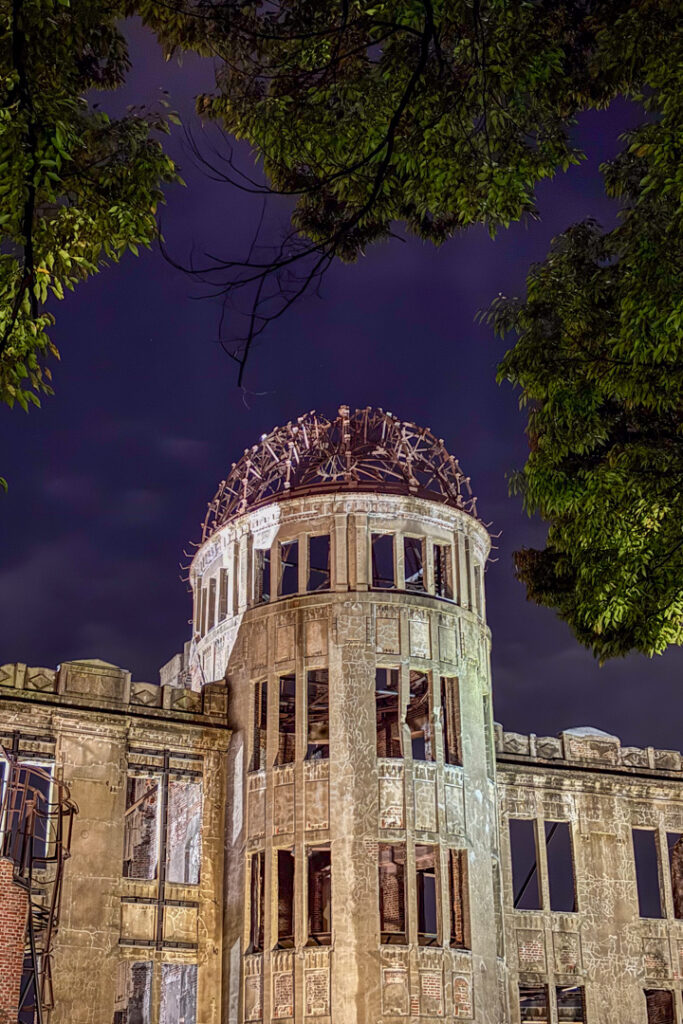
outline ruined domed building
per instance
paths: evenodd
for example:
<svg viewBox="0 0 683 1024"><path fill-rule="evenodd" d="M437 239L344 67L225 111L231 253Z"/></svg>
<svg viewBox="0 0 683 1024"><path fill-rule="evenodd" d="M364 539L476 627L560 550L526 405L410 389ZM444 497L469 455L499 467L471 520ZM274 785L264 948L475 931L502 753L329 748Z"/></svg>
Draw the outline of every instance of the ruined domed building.
<svg viewBox="0 0 683 1024"><path fill-rule="evenodd" d="M617 738L586 727L543 738L504 732L493 720L484 579L490 541L458 462L430 432L379 410L342 408L332 421L313 412L262 437L233 467L211 503L189 571L194 606L192 637L161 671L161 685L134 682L127 671L97 660L63 663L56 671L14 663L0 668L0 740L4 747L0 864L0 1020L76 1024L489 1024L674 1024L683 1018L683 776L679 752L622 747Z"/></svg>

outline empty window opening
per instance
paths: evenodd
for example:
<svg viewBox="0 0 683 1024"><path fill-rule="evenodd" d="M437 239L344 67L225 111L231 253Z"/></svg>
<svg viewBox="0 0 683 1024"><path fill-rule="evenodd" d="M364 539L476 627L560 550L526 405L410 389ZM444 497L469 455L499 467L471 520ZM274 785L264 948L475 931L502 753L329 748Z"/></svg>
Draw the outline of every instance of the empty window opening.
<svg viewBox="0 0 683 1024"><path fill-rule="evenodd" d="M469 912L467 882L467 852L463 850L457 850L449 849L449 856L450 923L450 945L459 948L469 948Z"/></svg>
<svg viewBox="0 0 683 1024"><path fill-rule="evenodd" d="M124 854L123 873L124 877L143 879L156 879L159 849L159 809L160 779L155 777L129 776L127 782L126 808L124 823Z"/></svg>
<svg viewBox="0 0 683 1024"><path fill-rule="evenodd" d="M151 1009L153 966L153 961L136 962L132 961L124 961L119 964L117 976L113 1024L152 1024Z"/></svg>
<svg viewBox="0 0 683 1024"><path fill-rule="evenodd" d="M172 883L199 884L201 853L202 786L199 780L170 778L168 790L168 827L166 859L167 880Z"/></svg>
<svg viewBox="0 0 683 1024"><path fill-rule="evenodd" d="M207 587L203 586L201 590L200 601L201 601L200 624L200 633L203 638L207 631Z"/></svg>
<svg viewBox="0 0 683 1024"><path fill-rule="evenodd" d="M410 730L412 750L413 759L430 761L434 760L431 738L430 709L429 678L427 674L416 671L411 671L409 701L406 714L406 720Z"/></svg>
<svg viewBox="0 0 683 1024"><path fill-rule="evenodd" d="M418 923L418 938L421 945L438 945L438 920L437 907L438 903L435 847L430 845L415 845L415 856Z"/></svg>
<svg viewBox="0 0 683 1024"><path fill-rule="evenodd" d="M424 547L423 542L420 538L404 537L404 574L406 590L420 592L425 591L424 580L424 559L423 555Z"/></svg>
<svg viewBox="0 0 683 1024"><path fill-rule="evenodd" d="M227 569L221 569L219 576L219 609L218 618L219 622L225 620L228 614L229 575Z"/></svg>
<svg viewBox="0 0 683 1024"><path fill-rule="evenodd" d="M322 669L307 672L307 718L308 724L307 747L307 759L325 759L329 757L329 679L328 670Z"/></svg>
<svg viewBox="0 0 683 1024"><path fill-rule="evenodd" d="M284 596L293 595L298 593L298 571L299 567L298 544L297 540L285 543L280 543L279 547L280 557L280 565L279 596Z"/></svg>
<svg viewBox="0 0 683 1024"><path fill-rule="evenodd" d="M164 963L162 966L161 983L160 1024L196 1024L197 982L197 965Z"/></svg>
<svg viewBox="0 0 683 1024"><path fill-rule="evenodd" d="M450 545L433 544L435 594L438 596L452 600L454 595L453 580L453 572L452 549Z"/></svg>
<svg viewBox="0 0 683 1024"><path fill-rule="evenodd" d="M572 986L556 986L557 1015L559 1024L570 1024L585 1024L585 1013L584 990L582 986L574 985Z"/></svg>
<svg viewBox="0 0 683 1024"><path fill-rule="evenodd" d="M455 577L454 596L456 601L459 605L463 605L462 581L461 574L461 561L460 538L461 535L457 535L454 549Z"/></svg>
<svg viewBox="0 0 683 1024"><path fill-rule="evenodd" d="M216 578L212 577L209 582L208 609L208 613L207 630L213 629L216 621Z"/></svg>
<svg viewBox="0 0 683 1024"><path fill-rule="evenodd" d="M475 609L479 617L483 617L483 574L481 565L475 563L474 570Z"/></svg>
<svg viewBox="0 0 683 1024"><path fill-rule="evenodd" d="M331 941L332 920L331 891L331 855L329 847L311 848L308 853L308 926L309 944L324 945L329 945Z"/></svg>
<svg viewBox="0 0 683 1024"><path fill-rule="evenodd" d="M533 1022L533 1024L546 1024L550 1023L548 992L547 986L537 986L519 985L519 994L520 1020L524 1024L524 1022Z"/></svg>
<svg viewBox="0 0 683 1024"><path fill-rule="evenodd" d="M647 1013L647 1024L675 1024L675 1019L674 996L672 990L655 990L649 989L644 991Z"/></svg>
<svg viewBox="0 0 683 1024"><path fill-rule="evenodd" d="M308 592L330 589L330 535L309 536L309 569L307 587Z"/></svg>
<svg viewBox="0 0 683 1024"><path fill-rule="evenodd" d="M294 905L295 863L293 850L278 849L277 854L277 871L278 889L277 900L278 928L277 939L279 948L291 948L294 944Z"/></svg>
<svg viewBox="0 0 683 1024"><path fill-rule="evenodd" d="M395 588L394 536L390 534L372 534L371 541L372 573L372 587L379 589L390 589Z"/></svg>
<svg viewBox="0 0 683 1024"><path fill-rule="evenodd" d="M253 689L253 723L252 752L250 770L254 771L265 767L266 761L267 715L267 681L263 680L254 684Z"/></svg>
<svg viewBox="0 0 683 1024"><path fill-rule="evenodd" d="M535 821L528 819L510 818L509 827L513 880L514 909L541 909L540 895L538 882L536 836Z"/></svg>
<svg viewBox="0 0 683 1024"><path fill-rule="evenodd" d="M468 608L472 608L472 594L471 589L472 585L471 580L471 545L469 537L464 537L464 544L465 567L466 583L466 599L465 603Z"/></svg>
<svg viewBox="0 0 683 1024"><path fill-rule="evenodd" d="M263 850L251 855L250 860L250 917L249 946L247 952L262 952L264 945L264 918L265 902L264 898L265 878L265 856Z"/></svg>
<svg viewBox="0 0 683 1024"><path fill-rule="evenodd" d="M550 896L550 907L551 911L570 912L576 911L576 901L572 843L570 827L568 822L545 821L545 836Z"/></svg>
<svg viewBox="0 0 683 1024"><path fill-rule="evenodd" d="M202 624L202 594L201 581L199 578L195 581L194 596L194 633L201 634Z"/></svg>
<svg viewBox="0 0 683 1024"><path fill-rule="evenodd" d="M255 603L265 603L270 600L271 584L271 554L270 549L254 549L254 599Z"/></svg>
<svg viewBox="0 0 683 1024"><path fill-rule="evenodd" d="M441 677L441 697L444 758L445 764L462 765L460 707L459 680L455 677Z"/></svg>
<svg viewBox="0 0 683 1024"><path fill-rule="evenodd" d="M679 833L667 833L667 844L668 848L674 912L675 917L679 919L683 918L683 836Z"/></svg>
<svg viewBox="0 0 683 1024"><path fill-rule="evenodd" d="M399 669L379 668L376 671L376 723L377 757L402 757L402 752L399 719Z"/></svg>
<svg viewBox="0 0 683 1024"><path fill-rule="evenodd" d="M296 736L295 732L296 716L296 680L294 675L288 675L279 678L278 736L278 749L275 764L280 765L293 762L295 757Z"/></svg>
<svg viewBox="0 0 683 1024"><path fill-rule="evenodd" d="M379 895L381 943L406 942L405 893L405 847L401 844L386 844L380 843L378 850Z"/></svg>
<svg viewBox="0 0 683 1024"><path fill-rule="evenodd" d="M657 838L653 830L632 829L632 833L640 916L647 918L661 918L663 914L659 878Z"/></svg>

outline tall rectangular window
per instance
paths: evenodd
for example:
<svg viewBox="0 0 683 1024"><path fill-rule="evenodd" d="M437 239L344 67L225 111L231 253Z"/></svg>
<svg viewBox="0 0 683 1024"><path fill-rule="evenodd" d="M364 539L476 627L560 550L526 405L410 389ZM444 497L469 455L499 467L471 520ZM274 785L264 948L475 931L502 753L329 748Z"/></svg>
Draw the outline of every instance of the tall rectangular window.
<svg viewBox="0 0 683 1024"><path fill-rule="evenodd" d="M280 576L278 592L280 596L287 596L297 594L298 590L299 551L298 546L298 541L294 540L286 543L280 543L279 547L280 559Z"/></svg>
<svg viewBox="0 0 683 1024"><path fill-rule="evenodd" d="M438 894L437 887L436 848L431 845L416 844L415 850L418 932L418 940L421 945L436 945L438 941Z"/></svg>
<svg viewBox="0 0 683 1024"><path fill-rule="evenodd" d="M218 617L220 622L226 619L228 614L229 579L229 574L227 569L221 569L219 576L219 613Z"/></svg>
<svg viewBox="0 0 683 1024"><path fill-rule="evenodd" d="M448 599L453 599L454 594L453 581L453 573L452 548L450 544L445 545L441 544L434 544L433 548L435 592L437 596Z"/></svg>
<svg viewBox="0 0 683 1024"><path fill-rule="evenodd" d="M444 754L444 760L446 764L462 765L459 681L457 677L442 677L440 681Z"/></svg>
<svg viewBox="0 0 683 1024"><path fill-rule="evenodd" d="M667 833L667 842L673 900L674 914L677 919L683 918L683 836L679 833Z"/></svg>
<svg viewBox="0 0 683 1024"><path fill-rule="evenodd" d="M584 989L579 984L569 986L557 986L555 990L556 994L557 1011L560 1024L571 1022L575 1024L585 1024L585 1012Z"/></svg>
<svg viewBox="0 0 683 1024"><path fill-rule="evenodd" d="M405 846L401 844L392 844L380 843L378 851L379 899L381 943L404 942L406 938L405 893Z"/></svg>
<svg viewBox="0 0 683 1024"><path fill-rule="evenodd" d="M212 577L209 582L208 611L208 615L207 630L213 629L216 621L216 578Z"/></svg>
<svg viewBox="0 0 683 1024"><path fill-rule="evenodd" d="M473 606L472 584L471 569L471 543L469 537L465 536L464 541L465 571L466 577L466 606L471 609Z"/></svg>
<svg viewBox="0 0 683 1024"><path fill-rule="evenodd" d="M394 549L394 536L390 534L373 534L371 536L372 586L376 589L392 589L396 587Z"/></svg>
<svg viewBox="0 0 683 1024"><path fill-rule="evenodd" d="M296 735L295 731L296 721L296 683L295 674L279 677L278 737L278 749L275 764L280 765L293 762L295 758Z"/></svg>
<svg viewBox="0 0 683 1024"><path fill-rule="evenodd" d="M327 668L307 672L307 759L325 759L329 757L329 677Z"/></svg>
<svg viewBox="0 0 683 1024"><path fill-rule="evenodd" d="M675 1024L675 1005L673 992L667 989L661 990L646 989L644 992L646 1004L647 1018L647 1024Z"/></svg>
<svg viewBox="0 0 683 1024"><path fill-rule="evenodd" d="M483 571L481 565L475 562L474 569L474 583L475 593L474 595L475 609L479 617L483 617Z"/></svg>
<svg viewBox="0 0 683 1024"><path fill-rule="evenodd" d="M197 1000L197 965L163 963L161 977L161 998L159 1024L197 1024L196 1008Z"/></svg>
<svg viewBox="0 0 683 1024"><path fill-rule="evenodd" d="M550 910L561 912L572 912L576 910L576 901L571 831L569 822L545 821L544 826L550 895Z"/></svg>
<svg viewBox="0 0 683 1024"><path fill-rule="evenodd" d="M422 539L411 537L404 537L404 570L405 588L410 591L421 592L425 591L424 580L424 545Z"/></svg>
<svg viewBox="0 0 683 1024"><path fill-rule="evenodd" d="M168 831L166 853L166 872L167 880L172 883L199 884L201 853L202 785L199 780L175 778L170 778L168 789Z"/></svg>
<svg viewBox="0 0 683 1024"><path fill-rule="evenodd" d="M331 886L331 853L329 847L319 847L308 850L308 926L309 944L320 945L329 945L331 941L332 921Z"/></svg>
<svg viewBox="0 0 683 1024"><path fill-rule="evenodd" d="M264 891L265 883L265 855L263 850L250 855L250 917L249 944L247 952L263 952L264 943L265 895Z"/></svg>
<svg viewBox="0 0 683 1024"><path fill-rule="evenodd" d="M278 922L278 948L292 948L294 944L294 897L295 875L295 863L293 850L280 848L277 852L277 871L278 889L277 900Z"/></svg>
<svg viewBox="0 0 683 1024"><path fill-rule="evenodd" d="M118 967L116 987L113 1024L152 1024L151 1009L153 970L153 961L122 961Z"/></svg>
<svg viewBox="0 0 683 1024"><path fill-rule="evenodd" d="M535 821L528 819L509 818L509 828L513 882L513 905L515 909L541 909L540 895L538 881L536 835Z"/></svg>
<svg viewBox="0 0 683 1024"><path fill-rule="evenodd" d="M431 737L429 679L429 675L418 671L411 671L409 701L406 714L406 719L410 730L413 758L417 760L434 761Z"/></svg>
<svg viewBox="0 0 683 1024"><path fill-rule="evenodd" d="M270 600L271 584L271 553L269 549L254 549L254 603L265 603Z"/></svg>
<svg viewBox="0 0 683 1024"><path fill-rule="evenodd" d="M548 990L546 985L523 985L519 984L519 993L520 1021L524 1024L529 1021L535 1024L549 1024L550 1020L549 1009Z"/></svg>
<svg viewBox="0 0 683 1024"><path fill-rule="evenodd" d="M159 845L159 825L160 781L158 777L129 776L127 780L126 807L124 823L124 854L123 873L124 877L140 879L153 879L157 877Z"/></svg>
<svg viewBox="0 0 683 1024"><path fill-rule="evenodd" d="M469 910L467 872L467 851L449 849L449 858L450 946L458 948L469 948Z"/></svg>
<svg viewBox="0 0 683 1024"><path fill-rule="evenodd" d="M253 684L252 721L253 725L252 736L252 749L250 770L254 771L264 768L266 764L267 714L267 681L263 680Z"/></svg>
<svg viewBox="0 0 683 1024"><path fill-rule="evenodd" d="M307 588L309 592L330 589L330 539L329 535L310 536L308 551L309 555Z"/></svg>
<svg viewBox="0 0 683 1024"><path fill-rule="evenodd" d="M640 916L648 918L661 918L663 914L659 880L658 855L657 839L654 831L638 829L633 829L632 833L637 885Z"/></svg>
<svg viewBox="0 0 683 1024"><path fill-rule="evenodd" d="M399 669L379 668L376 671L376 723L377 757L401 757L402 753L399 717Z"/></svg>
<svg viewBox="0 0 683 1024"><path fill-rule="evenodd" d="M206 586L202 586L201 591L201 604L200 633L202 637L206 634L207 630L208 593L208 589Z"/></svg>

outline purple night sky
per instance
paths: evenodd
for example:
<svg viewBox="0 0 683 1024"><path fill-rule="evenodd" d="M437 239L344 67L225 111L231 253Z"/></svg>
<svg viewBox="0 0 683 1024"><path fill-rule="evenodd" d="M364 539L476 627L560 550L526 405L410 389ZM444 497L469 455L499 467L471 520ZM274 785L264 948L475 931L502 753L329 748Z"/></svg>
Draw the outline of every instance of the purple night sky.
<svg viewBox="0 0 683 1024"><path fill-rule="evenodd" d="M265 333L248 366L245 398L235 385L235 367L216 343L218 308L193 281L167 264L158 250L128 257L57 304L54 336L63 360L53 367L56 395L27 416L0 406L0 473L9 480L9 495L0 498L2 557L0 564L0 662L19 661L53 667L62 660L98 657L130 669L135 680L156 681L158 669L189 637L190 600L178 570L189 541L197 539L206 505L232 462L264 432L312 408L333 416L339 404L375 405L432 428L471 476L482 519L502 534L487 573L488 620L493 634L493 678L496 719L512 730L550 735L570 726L592 724L621 736L623 743L681 748L675 708L683 705L678 686L683 657L679 649L653 660L635 655L600 668L552 612L529 604L512 573L512 551L523 544L541 544L545 527L522 514L518 499L507 497L506 474L524 463L526 445L515 393L495 383L495 367L506 346L473 320L498 292L519 294L530 262L544 258L552 237L586 215L611 225L616 210L604 197L597 165L618 150L618 134L640 120L639 110L622 103L581 119L576 136L589 155L584 164L538 189L541 223L516 225L492 242L482 229L471 230L437 250L416 240L379 245L355 266L335 266L324 282L321 298L306 299ZM260 200L206 180L184 149L182 131L176 128L169 144L189 188L170 188L162 226L170 254L182 260L194 249L234 256L245 254L260 211ZM181 66L164 62L152 37L133 24L130 31L133 67L127 87L106 107L120 110L127 103L154 102L161 87L169 90L172 105L201 132L193 113L192 95L213 85L212 64L186 58ZM271 212L276 232L286 220L286 207L276 203Z"/></svg>

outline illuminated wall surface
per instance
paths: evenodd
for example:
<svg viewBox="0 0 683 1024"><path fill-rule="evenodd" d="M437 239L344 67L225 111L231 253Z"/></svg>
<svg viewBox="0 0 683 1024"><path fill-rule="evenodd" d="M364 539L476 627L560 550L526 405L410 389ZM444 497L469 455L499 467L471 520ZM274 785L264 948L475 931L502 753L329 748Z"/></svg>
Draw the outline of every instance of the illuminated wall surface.
<svg viewBox="0 0 683 1024"><path fill-rule="evenodd" d="M493 722L483 573L491 544L459 466L430 433L376 411L341 411L335 421L310 416L266 436L234 466L213 500L189 574L194 600L193 636L161 672L162 686L133 682L125 670L95 660L63 664L57 671L11 664L0 669L2 743L16 762L41 766L63 780L77 806L52 959L54 997L49 1024L239 1024L278 1021L318 1024L427 1024L446 1021L659 1024L680 1021L683 951L683 776L678 752L630 748L598 730L573 729L551 738L506 733ZM16 946L16 920L0 929L0 1014L16 999Z"/></svg>

